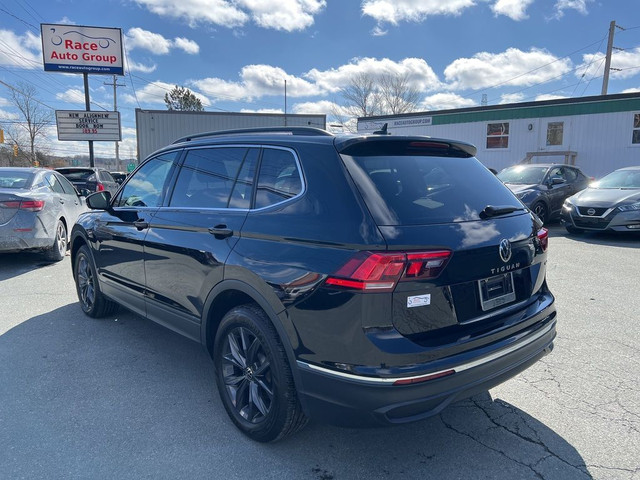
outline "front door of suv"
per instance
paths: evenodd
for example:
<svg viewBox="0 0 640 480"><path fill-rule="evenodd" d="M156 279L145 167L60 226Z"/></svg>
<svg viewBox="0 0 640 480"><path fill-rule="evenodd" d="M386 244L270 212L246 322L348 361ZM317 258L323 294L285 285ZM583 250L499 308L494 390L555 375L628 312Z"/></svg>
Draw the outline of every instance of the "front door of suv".
<svg viewBox="0 0 640 480"><path fill-rule="evenodd" d="M147 310L149 318L194 339L199 341L201 318L206 297L213 287L223 279L225 261L238 240L241 229L250 207L256 166L260 149L243 146L193 148L187 151L170 197L154 216L144 244L147 298Z"/></svg>
<svg viewBox="0 0 640 480"><path fill-rule="evenodd" d="M112 203L112 208L104 212L96 222L94 232L95 240L94 257L102 287L107 294L131 309L143 315L146 313L144 298L145 279L143 257L143 242L154 214L163 200L174 164L180 152L172 152L150 159L131 176Z"/></svg>

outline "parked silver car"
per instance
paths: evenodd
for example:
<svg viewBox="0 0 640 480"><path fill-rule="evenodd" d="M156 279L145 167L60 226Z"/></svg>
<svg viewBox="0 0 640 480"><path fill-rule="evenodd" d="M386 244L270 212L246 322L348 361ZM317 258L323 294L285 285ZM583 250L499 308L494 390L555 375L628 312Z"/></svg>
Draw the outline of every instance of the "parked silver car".
<svg viewBox="0 0 640 480"><path fill-rule="evenodd" d="M561 216L562 222L569 233L580 233L585 230L633 231L640 232L640 166L622 168L614 171L592 184L588 188L565 200Z"/></svg>
<svg viewBox="0 0 640 480"><path fill-rule="evenodd" d="M71 228L80 214L87 209L84 200L69 181L62 175L54 171L42 168L0 167L0 253L28 250L42 251L49 261L60 261L65 257Z"/></svg>

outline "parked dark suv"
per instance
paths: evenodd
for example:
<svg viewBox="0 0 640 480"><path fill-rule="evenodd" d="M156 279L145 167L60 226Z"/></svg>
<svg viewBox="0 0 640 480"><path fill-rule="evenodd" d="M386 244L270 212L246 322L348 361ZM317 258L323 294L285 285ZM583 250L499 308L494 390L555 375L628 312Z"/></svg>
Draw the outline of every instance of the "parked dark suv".
<svg viewBox="0 0 640 480"><path fill-rule="evenodd" d="M55 169L60 173L66 177L74 186L79 193L84 196L94 192L104 191L108 191L113 194L118 190L119 185L109 172L101 168L91 167L62 167Z"/></svg>
<svg viewBox="0 0 640 480"><path fill-rule="evenodd" d="M544 223L559 218L565 199L589 186L590 180L578 167L560 164L522 164L512 166L504 169L497 174L498 178L504 182L524 204L528 206L540 219Z"/></svg>
<svg viewBox="0 0 640 480"><path fill-rule="evenodd" d="M153 154L129 176L115 197L104 191L86 197L92 211L82 216L73 229L71 244L73 272L82 309L92 318L111 314L119 304L201 343L213 357L219 394L231 419L247 436L262 442L277 440L300 429L309 417L343 425L398 424L435 415L451 402L484 391L524 370L552 349L556 325L555 302L545 280L548 238L540 223L493 174L474 158L476 148L466 143L422 137L370 136L335 136L319 129L298 128L211 133L185 138Z"/></svg>

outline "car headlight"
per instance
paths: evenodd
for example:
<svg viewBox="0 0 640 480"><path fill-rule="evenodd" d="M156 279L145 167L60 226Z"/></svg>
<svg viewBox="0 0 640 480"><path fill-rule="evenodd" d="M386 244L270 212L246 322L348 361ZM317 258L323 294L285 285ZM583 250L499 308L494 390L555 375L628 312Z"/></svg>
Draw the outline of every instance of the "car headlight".
<svg viewBox="0 0 640 480"><path fill-rule="evenodd" d="M563 204L563 210L568 211L569 211L573 210L574 206L569 200L570 199L566 198Z"/></svg>
<svg viewBox="0 0 640 480"><path fill-rule="evenodd" d="M640 210L640 202L639 202L631 204L624 205L618 206L618 210L622 212L631 211L636 211Z"/></svg>
<svg viewBox="0 0 640 480"><path fill-rule="evenodd" d="M534 190L526 190L516 193L516 197L519 199L522 199L527 196L534 192Z"/></svg>

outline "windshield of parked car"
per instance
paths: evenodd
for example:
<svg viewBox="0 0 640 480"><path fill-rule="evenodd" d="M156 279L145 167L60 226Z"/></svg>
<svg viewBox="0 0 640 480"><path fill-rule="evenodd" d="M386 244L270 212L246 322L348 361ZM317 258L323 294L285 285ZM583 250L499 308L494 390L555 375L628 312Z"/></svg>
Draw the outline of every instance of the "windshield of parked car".
<svg viewBox="0 0 640 480"><path fill-rule="evenodd" d="M33 173L26 171L20 171L11 170L7 171L0 171L0 188L16 189L20 189L29 188L32 182Z"/></svg>
<svg viewBox="0 0 640 480"><path fill-rule="evenodd" d="M609 189L624 188L640 189L640 170L617 170L607 175L600 180L590 185L593 188Z"/></svg>
<svg viewBox="0 0 640 480"><path fill-rule="evenodd" d="M497 174L498 178L505 183L516 184L541 184L548 169L546 166L527 166L517 165L519 166L508 167Z"/></svg>
<svg viewBox="0 0 640 480"><path fill-rule="evenodd" d="M367 205L378 225L419 225L443 223L457 223L482 219L481 213L489 205L504 207L514 207L513 211L522 210L522 206L508 189L486 168L475 157L459 158L428 156L397 155L348 156L343 154L343 158Z"/></svg>

